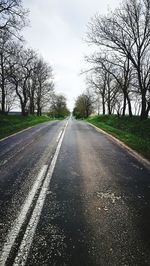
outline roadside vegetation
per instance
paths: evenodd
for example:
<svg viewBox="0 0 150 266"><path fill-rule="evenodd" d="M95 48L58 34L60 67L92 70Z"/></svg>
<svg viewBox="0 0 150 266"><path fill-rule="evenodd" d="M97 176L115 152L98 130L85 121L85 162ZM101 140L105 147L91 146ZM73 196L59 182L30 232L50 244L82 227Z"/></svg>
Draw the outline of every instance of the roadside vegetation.
<svg viewBox="0 0 150 266"><path fill-rule="evenodd" d="M144 120L141 121L140 117L135 116L131 118L128 116L123 117L119 117L116 115L104 115L106 116L101 115L99 116L92 116L84 120L102 129L122 141L130 147L137 151L138 152L146 158L150 160L150 119Z"/></svg>
<svg viewBox="0 0 150 266"><path fill-rule="evenodd" d="M54 119L49 117L45 115L46 116L24 116L26 117L22 116L15 115L17 116L12 116L0 115L0 139L1 139L15 133L32 126L36 125L40 123L46 122L52 120Z"/></svg>
<svg viewBox="0 0 150 266"><path fill-rule="evenodd" d="M19 115L4 115L0 114L0 139L1 139L19 131L35 125L41 123L52 120L61 120L66 118L70 113L67 107L66 99L64 95L58 94L60 95L55 95L55 98L53 95L53 100L51 104L51 106L47 114L47 115L40 116L34 115L25 115L27 116Z"/></svg>

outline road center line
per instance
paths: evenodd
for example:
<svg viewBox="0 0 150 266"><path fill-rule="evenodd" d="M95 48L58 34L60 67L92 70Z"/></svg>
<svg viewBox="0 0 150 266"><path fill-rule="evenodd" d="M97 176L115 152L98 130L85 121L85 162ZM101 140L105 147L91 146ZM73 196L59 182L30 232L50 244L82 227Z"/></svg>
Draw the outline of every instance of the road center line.
<svg viewBox="0 0 150 266"><path fill-rule="evenodd" d="M44 165L39 173L39 174L29 193L27 198L26 198L25 202L22 207L19 215L15 221L7 236L6 240L4 244L0 258L0 265L3 266L4 266L8 258L13 245L14 245L16 239L25 220L28 212L32 203L36 193L40 187L44 178L45 175L48 168L48 165Z"/></svg>
<svg viewBox="0 0 150 266"><path fill-rule="evenodd" d="M39 196L37 200L36 205L33 212L27 227L22 241L17 255L14 262L13 266L17 266L21 265L23 266L27 263L26 262L30 249L33 239L37 226L42 211L46 196L50 183L54 170L57 160L60 150L63 140L66 130L66 129L68 125L68 120L60 139L55 152L54 156L52 160L45 179Z"/></svg>
<svg viewBox="0 0 150 266"><path fill-rule="evenodd" d="M58 143L62 134L63 130L61 130L57 138L56 142Z"/></svg>

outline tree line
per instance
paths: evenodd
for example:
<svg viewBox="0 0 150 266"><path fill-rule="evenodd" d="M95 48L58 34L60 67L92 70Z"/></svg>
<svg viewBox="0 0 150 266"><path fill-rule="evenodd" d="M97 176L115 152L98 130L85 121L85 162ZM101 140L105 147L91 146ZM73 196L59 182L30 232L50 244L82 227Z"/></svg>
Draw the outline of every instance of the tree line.
<svg viewBox="0 0 150 266"><path fill-rule="evenodd" d="M150 111L150 0L126 0L115 10L104 16L98 14L92 18L88 25L88 31L86 37L86 42L94 48L94 52L86 57L85 59L89 67L84 72L86 75L86 80L88 91L89 89L95 94L95 103L99 112L111 114L116 113L123 116L127 114L131 117L134 115L139 115L143 119L147 119ZM79 97L76 101L76 112L79 105ZM79 96L85 99L85 95L90 94L86 92L84 94ZM93 112L90 106L89 113ZM91 97L91 106L93 101L93 97Z"/></svg>
<svg viewBox="0 0 150 266"><path fill-rule="evenodd" d="M35 51L26 47L26 43L21 35L22 29L28 25L28 15L29 11L25 9L22 4L22 0L1 0L0 3L0 113L5 114L9 112L12 107L19 105L21 109L22 115L35 114L35 113L39 116L51 106L55 102L59 102L61 97L66 100L62 95L56 95L54 89L54 79L52 66L45 62L43 58Z"/></svg>

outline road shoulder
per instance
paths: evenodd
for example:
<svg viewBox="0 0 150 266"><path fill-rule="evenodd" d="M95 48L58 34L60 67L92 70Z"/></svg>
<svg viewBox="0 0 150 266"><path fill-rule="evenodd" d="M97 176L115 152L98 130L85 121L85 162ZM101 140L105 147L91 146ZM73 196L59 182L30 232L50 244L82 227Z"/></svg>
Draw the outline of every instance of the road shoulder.
<svg viewBox="0 0 150 266"><path fill-rule="evenodd" d="M150 170L150 161L145 158L140 154L136 151L131 148L123 142L102 129L101 129L98 127L89 122L86 123L88 124L94 128L99 132L106 135L107 137L113 141L127 150L129 154L130 154L146 167Z"/></svg>

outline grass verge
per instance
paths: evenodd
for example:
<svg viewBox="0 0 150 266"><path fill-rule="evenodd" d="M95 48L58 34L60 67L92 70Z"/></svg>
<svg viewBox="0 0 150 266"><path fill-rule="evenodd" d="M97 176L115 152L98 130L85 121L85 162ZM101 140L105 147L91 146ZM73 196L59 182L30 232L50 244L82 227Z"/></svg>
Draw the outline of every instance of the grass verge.
<svg viewBox="0 0 150 266"><path fill-rule="evenodd" d="M127 116L125 117L118 117L114 115L109 116L107 115L103 116L94 116L84 120L102 129L108 133L109 133L115 137L122 141L130 147L135 150L149 160L150 160L150 119L144 120L146 121L141 121L139 117L133 117L131 118Z"/></svg>
<svg viewBox="0 0 150 266"><path fill-rule="evenodd" d="M20 131L27 128L35 125L41 123L52 120L56 120L51 118L50 118L47 116L40 116L42 117L34 116L29 116L25 117L21 116L12 116L0 115L0 139L4 138L10 135Z"/></svg>

